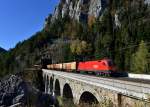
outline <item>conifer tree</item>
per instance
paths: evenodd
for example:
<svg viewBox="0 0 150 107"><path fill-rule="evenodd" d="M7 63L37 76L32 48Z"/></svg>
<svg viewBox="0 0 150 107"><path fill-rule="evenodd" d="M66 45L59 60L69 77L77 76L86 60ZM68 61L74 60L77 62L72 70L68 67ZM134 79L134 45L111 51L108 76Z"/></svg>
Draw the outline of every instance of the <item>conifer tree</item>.
<svg viewBox="0 0 150 107"><path fill-rule="evenodd" d="M143 40L142 40L140 44L139 43L139 47L136 53L134 54L133 54L131 70L136 73L147 73L148 67L148 57L147 59L148 55L148 50L146 46L146 45Z"/></svg>

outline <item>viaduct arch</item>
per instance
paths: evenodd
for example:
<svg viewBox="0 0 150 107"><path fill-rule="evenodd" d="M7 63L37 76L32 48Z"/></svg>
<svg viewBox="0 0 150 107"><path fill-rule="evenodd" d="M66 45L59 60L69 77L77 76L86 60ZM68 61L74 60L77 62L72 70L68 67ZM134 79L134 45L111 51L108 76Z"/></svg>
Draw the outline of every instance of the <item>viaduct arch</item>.
<svg viewBox="0 0 150 107"><path fill-rule="evenodd" d="M57 79L56 78L55 85L55 92L56 96L60 96L61 95L60 84L59 80Z"/></svg>
<svg viewBox="0 0 150 107"><path fill-rule="evenodd" d="M73 95L72 90L69 84L67 82L64 86L63 91L63 98L66 98L70 100L73 100Z"/></svg>
<svg viewBox="0 0 150 107"><path fill-rule="evenodd" d="M95 103L93 104L98 104L98 100L97 99L91 92L86 91L84 92L83 92L79 100L79 104L86 103L91 104Z"/></svg>

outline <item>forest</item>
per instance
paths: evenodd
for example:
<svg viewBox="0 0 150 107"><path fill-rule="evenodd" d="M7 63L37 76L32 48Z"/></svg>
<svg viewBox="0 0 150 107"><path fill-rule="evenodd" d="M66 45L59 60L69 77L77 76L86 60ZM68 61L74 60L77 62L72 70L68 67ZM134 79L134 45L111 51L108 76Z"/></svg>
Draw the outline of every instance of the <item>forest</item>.
<svg viewBox="0 0 150 107"><path fill-rule="evenodd" d="M93 60L105 58L111 58L117 66L119 71L120 70L135 73L139 73L150 74L150 6L144 3L144 0L111 0L103 13L99 18L90 20L89 19L87 23L78 21L69 17L68 15L62 18L61 16L55 21L51 22L52 15L45 19L47 23L44 28L40 31L36 33L30 38L16 44L15 48L9 50L8 52L0 53L0 77L4 76L4 75L12 73L19 72L25 69L25 68L29 68L36 64L40 63L41 56L43 51L49 49L54 50L50 53L51 55L51 59L53 63L73 61L78 60L82 61L89 60Z"/></svg>

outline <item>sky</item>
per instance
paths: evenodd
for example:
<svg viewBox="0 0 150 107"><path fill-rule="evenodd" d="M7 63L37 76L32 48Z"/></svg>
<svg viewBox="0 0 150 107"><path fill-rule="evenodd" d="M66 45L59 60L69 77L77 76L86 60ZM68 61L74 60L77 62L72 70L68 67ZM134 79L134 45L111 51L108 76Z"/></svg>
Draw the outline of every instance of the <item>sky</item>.
<svg viewBox="0 0 150 107"><path fill-rule="evenodd" d="M27 39L37 32L41 30L43 28L45 19L49 14L54 12L55 6L58 4L59 0L0 0L0 47L1 47L7 50L11 48L14 48L17 42Z"/></svg>

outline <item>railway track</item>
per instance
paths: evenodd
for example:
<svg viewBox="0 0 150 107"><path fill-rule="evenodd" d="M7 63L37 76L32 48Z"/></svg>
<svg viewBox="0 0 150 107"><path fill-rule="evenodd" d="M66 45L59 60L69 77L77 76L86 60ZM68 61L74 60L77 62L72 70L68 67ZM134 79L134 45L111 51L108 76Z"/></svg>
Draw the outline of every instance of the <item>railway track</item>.
<svg viewBox="0 0 150 107"><path fill-rule="evenodd" d="M133 78L125 77L122 77L118 78L112 78L115 79L126 81L129 81L134 82L146 84L150 84L150 80L142 79Z"/></svg>
<svg viewBox="0 0 150 107"><path fill-rule="evenodd" d="M100 77L103 78L112 79L124 81L134 82L137 83L150 84L150 80L144 79L140 79L127 77Z"/></svg>

